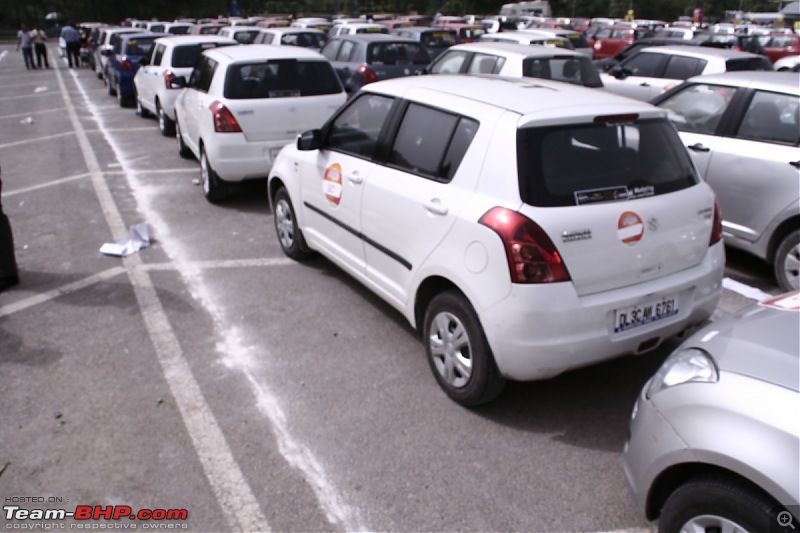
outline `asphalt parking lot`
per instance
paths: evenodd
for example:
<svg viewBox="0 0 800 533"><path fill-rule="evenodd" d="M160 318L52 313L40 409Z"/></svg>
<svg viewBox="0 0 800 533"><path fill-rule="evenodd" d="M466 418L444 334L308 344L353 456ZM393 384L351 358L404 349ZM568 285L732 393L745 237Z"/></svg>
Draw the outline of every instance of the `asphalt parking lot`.
<svg viewBox="0 0 800 533"><path fill-rule="evenodd" d="M446 398L430 374L421 342L402 317L323 258L300 265L284 258L274 232L263 182L238 186L231 201L218 206L207 203L195 181L199 176L198 162L179 158L176 140L160 136L155 120L138 118L132 108L121 108L89 69L69 69L50 47L52 69L27 71L13 44L0 46L0 160L3 182L3 205L14 232L21 284L0 295L0 406L0 495L5 503L0 525L6 531L48 523L52 529L104 524L115 529L169 525L192 531L648 531L651 527L635 507L627 491L619 459L634 398L675 343L644 356L621 359L537 383L511 384L497 402L469 411ZM729 255L728 286L716 316L728 315L761 295L779 293L765 266L736 253ZM100 254L102 244L119 242L136 223L147 223L152 244L124 259ZM100 520L37 519L18 510L101 510ZM178 510L178 521L130 520L125 511Z"/></svg>

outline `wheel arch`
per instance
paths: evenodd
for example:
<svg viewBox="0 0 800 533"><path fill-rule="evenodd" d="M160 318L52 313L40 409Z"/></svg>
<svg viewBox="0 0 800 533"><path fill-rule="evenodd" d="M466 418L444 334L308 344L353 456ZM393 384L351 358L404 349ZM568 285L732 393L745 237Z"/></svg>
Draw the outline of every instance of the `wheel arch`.
<svg viewBox="0 0 800 533"><path fill-rule="evenodd" d="M745 485L775 504L780 504L770 493L749 479L733 471L718 465L706 463L683 463L672 466L664 471L654 480L648 493L645 509L645 516L650 522L659 518L661 510L669 496L682 485L694 478L701 476L714 477Z"/></svg>
<svg viewBox="0 0 800 533"><path fill-rule="evenodd" d="M469 302L469 299L464 292L452 281L442 276L436 275L432 275L423 280L416 290L413 317L415 322L412 325L422 336L425 313L432 299L437 295L448 290L455 290L464 296Z"/></svg>
<svg viewBox="0 0 800 533"><path fill-rule="evenodd" d="M771 236L768 244L766 257L768 264L773 265L776 251L785 237L793 231L800 230L800 214L794 215L781 222L773 232Z"/></svg>

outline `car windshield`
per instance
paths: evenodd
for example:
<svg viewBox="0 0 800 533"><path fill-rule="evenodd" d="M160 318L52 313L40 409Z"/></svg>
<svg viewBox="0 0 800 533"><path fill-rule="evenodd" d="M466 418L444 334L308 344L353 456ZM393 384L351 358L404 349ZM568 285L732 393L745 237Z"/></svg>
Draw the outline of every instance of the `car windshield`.
<svg viewBox="0 0 800 533"><path fill-rule="evenodd" d="M134 39L128 39L125 51L126 55L136 55L141 56L148 55L153 46L154 38L138 38Z"/></svg>
<svg viewBox="0 0 800 533"><path fill-rule="evenodd" d="M310 96L339 93L343 90L337 75L327 61L300 61L293 59L254 63L236 64L230 66L227 73L224 94L227 99L248 99Z"/></svg>
<svg viewBox="0 0 800 533"><path fill-rule="evenodd" d="M407 65L411 64L420 65L427 65L430 61L429 56L426 49L420 43L396 42L381 42L370 43L367 63L373 64L394 65Z"/></svg>
<svg viewBox="0 0 800 533"><path fill-rule="evenodd" d="M517 136L518 177L522 200L532 206L549 207L582 205L613 201L623 201L673 192L695 185L698 181L693 165L675 129L667 119L651 119L626 122L602 122L519 129Z"/></svg>

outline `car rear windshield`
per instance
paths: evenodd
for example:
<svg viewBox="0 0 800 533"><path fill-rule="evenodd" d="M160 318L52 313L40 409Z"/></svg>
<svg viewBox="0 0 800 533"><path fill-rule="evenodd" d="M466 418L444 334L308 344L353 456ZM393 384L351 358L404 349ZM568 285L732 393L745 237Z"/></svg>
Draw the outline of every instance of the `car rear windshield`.
<svg viewBox="0 0 800 533"><path fill-rule="evenodd" d="M669 193L695 185L698 180L688 154L675 129L665 118L625 122L600 121L592 123L518 129L517 137L518 176L521 198L526 204L542 207L581 205L612 201L622 201Z"/></svg>
<svg viewBox="0 0 800 533"><path fill-rule="evenodd" d="M455 31L439 30L424 31L420 39L424 46L429 47L448 47L458 43Z"/></svg>
<svg viewBox="0 0 800 533"><path fill-rule="evenodd" d="M193 68L197 63L203 51L205 50L228 45L227 43L220 43L211 42L207 43L195 44L177 46L174 50L172 56L171 66L175 68Z"/></svg>
<svg viewBox="0 0 800 533"><path fill-rule="evenodd" d="M588 57L557 56L553 57L528 57L523 62L523 76L560 81L593 88L603 87L603 83L596 68Z"/></svg>
<svg viewBox="0 0 800 533"><path fill-rule="evenodd" d="M325 34L313 32L296 32L294 33L286 33L280 36L280 44L320 49L325 44L327 39Z"/></svg>
<svg viewBox="0 0 800 533"><path fill-rule="evenodd" d="M226 98L237 99L276 98L335 94L343 91L340 80L328 61L300 61L293 59L254 63L234 64L229 67L227 74L224 93Z"/></svg>
<svg viewBox="0 0 800 533"><path fill-rule="evenodd" d="M765 57L750 57L744 58L730 59L726 61L726 71L739 71L762 70L766 70L770 71L774 69L769 59Z"/></svg>
<svg viewBox="0 0 800 533"><path fill-rule="evenodd" d="M426 49L420 43L398 42L381 42L370 43L367 61L370 64L397 65L427 65L430 61L429 56Z"/></svg>
<svg viewBox="0 0 800 533"><path fill-rule="evenodd" d="M150 54L155 38L138 38L134 39L129 39L124 52L128 55L142 56Z"/></svg>

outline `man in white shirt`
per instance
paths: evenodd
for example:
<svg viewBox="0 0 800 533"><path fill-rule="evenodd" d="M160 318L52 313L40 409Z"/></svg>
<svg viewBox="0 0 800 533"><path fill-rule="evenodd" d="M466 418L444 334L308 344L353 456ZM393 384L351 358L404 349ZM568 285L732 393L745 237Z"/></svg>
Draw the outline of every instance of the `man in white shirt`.
<svg viewBox="0 0 800 533"><path fill-rule="evenodd" d="M17 51L21 49L25 63L27 69L35 69L33 56L32 45L30 34L25 23L22 23L20 29L17 34Z"/></svg>
<svg viewBox="0 0 800 533"><path fill-rule="evenodd" d="M50 68L47 53L46 43L47 39L46 33L40 28L34 25L29 35L33 44L33 49L35 54L37 67L42 69L42 64L44 61L44 66L49 69Z"/></svg>

